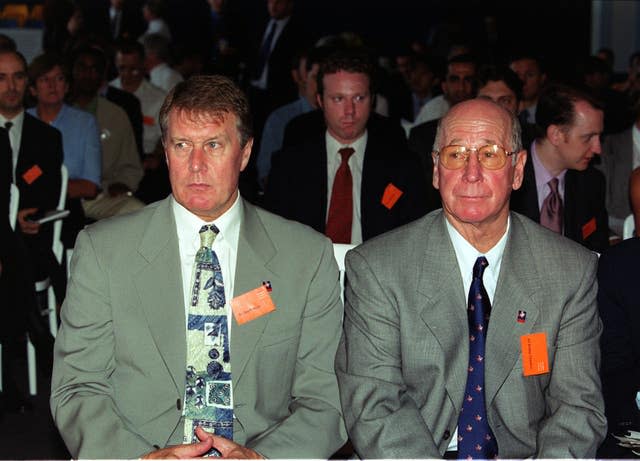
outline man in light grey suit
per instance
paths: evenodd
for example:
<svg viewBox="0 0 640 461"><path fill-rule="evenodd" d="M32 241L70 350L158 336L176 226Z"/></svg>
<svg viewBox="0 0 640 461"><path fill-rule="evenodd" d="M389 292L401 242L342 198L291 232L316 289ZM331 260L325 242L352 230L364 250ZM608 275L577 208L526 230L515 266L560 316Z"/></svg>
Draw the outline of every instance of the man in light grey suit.
<svg viewBox="0 0 640 461"><path fill-rule="evenodd" d="M217 76L199 76L178 84L166 98L160 118L173 195L130 215L102 221L80 233L73 256L71 280L61 314L61 327L56 341L51 403L54 419L72 456L80 458L197 458L214 449L226 458L327 458L346 441L333 362L339 339L342 313L338 275L330 241L307 227L272 215L245 202L238 194L238 177L248 162L252 144L250 116L245 97L230 80ZM209 358L230 361L233 441L202 430L215 426L195 424L195 442L185 434L185 407L191 405L192 390L184 382L189 379L187 339L193 336L190 276L202 267L193 261L200 244L198 233L204 224L214 224L219 230L212 247L219 261L225 300L232 300L231 335L223 334L224 354L209 349ZM239 324L238 296L249 293L248 312L259 314L256 319ZM210 362L205 371L216 378L215 362ZM276 311L262 308L272 299ZM218 398L207 393L207 406Z"/></svg>
<svg viewBox="0 0 640 461"><path fill-rule="evenodd" d="M482 396L485 402L474 419L489 422L482 437L497 442L495 454L502 458L592 458L606 431L598 369L600 324L596 306L596 255L567 239L545 229L525 217L509 211L509 196L522 183L526 152L522 150L518 123L514 116L491 101L477 99L456 105L441 121L434 148L434 186L440 190L444 208L359 246L348 254L344 333L335 361L347 431L358 454L364 458L395 458L482 457L482 445L471 446L472 452L461 452L474 426L462 423L466 403ZM473 316L478 278L472 278L474 261L489 262L481 277L485 315L491 311L485 326L470 333L467 316ZM484 363L484 386L466 387L474 371L473 361ZM485 341L484 353L470 356L471 344L481 333ZM467 293L473 294L466 309Z"/></svg>

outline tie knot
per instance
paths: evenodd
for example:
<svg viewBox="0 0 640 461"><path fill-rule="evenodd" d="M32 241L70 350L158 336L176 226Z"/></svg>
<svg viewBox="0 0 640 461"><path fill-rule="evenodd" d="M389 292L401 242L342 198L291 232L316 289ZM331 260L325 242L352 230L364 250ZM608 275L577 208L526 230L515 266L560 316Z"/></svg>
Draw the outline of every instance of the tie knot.
<svg viewBox="0 0 640 461"><path fill-rule="evenodd" d="M354 154L355 150L351 147L345 147L340 149L339 149L338 153L340 154L342 158L342 162L348 162L349 158Z"/></svg>
<svg viewBox="0 0 640 461"><path fill-rule="evenodd" d="M199 234L201 243L201 247L211 248L211 246L216 237L219 232L218 228L214 225L205 225L200 228Z"/></svg>
<svg viewBox="0 0 640 461"><path fill-rule="evenodd" d="M558 193L558 186L559 182L558 178L554 177L548 183L549 186L551 190L551 193L556 194Z"/></svg>
<svg viewBox="0 0 640 461"><path fill-rule="evenodd" d="M6 123L5 121L4 127L5 127L7 131L9 131L13 125L13 122L9 121L7 121Z"/></svg>
<svg viewBox="0 0 640 461"><path fill-rule="evenodd" d="M474 265L473 270L473 278L476 279L482 279L483 273L485 269L489 264L487 260L484 256L479 256L481 257L478 257Z"/></svg>

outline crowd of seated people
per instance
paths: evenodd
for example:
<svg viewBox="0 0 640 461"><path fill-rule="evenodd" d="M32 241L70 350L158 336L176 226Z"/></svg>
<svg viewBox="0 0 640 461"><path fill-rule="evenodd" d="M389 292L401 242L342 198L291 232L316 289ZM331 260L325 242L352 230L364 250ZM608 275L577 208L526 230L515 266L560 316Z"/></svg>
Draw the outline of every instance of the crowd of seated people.
<svg viewBox="0 0 640 461"><path fill-rule="evenodd" d="M28 333L38 349L39 368L50 375L53 338L42 326L43 299L36 293L35 282L48 277L53 281L59 307L66 292L66 268L52 254L52 224L38 224L29 217L56 208L60 187L60 166L68 170L66 206L71 212L62 225L65 249L72 250L79 231L94 222L140 209L171 194L159 116L164 100L175 85L198 73L225 73L242 87L251 105L255 133L250 161L240 177L240 191L247 200L285 218L304 223L337 243L360 244L417 219L442 206L441 196L434 184L436 134L442 120L456 105L476 98L494 101L518 119L527 156L521 187L511 195L511 209L601 255L599 308L604 327L602 339L602 383L610 431L639 424L634 392L640 391L640 351L636 351L634 298L622 294L624 276L612 277L618 258L625 265L630 253L638 251L630 242L618 243L629 234L625 228L640 229L640 52L630 56L628 78L614 83L608 55L589 56L576 63L577 75L548 68L542 55L513 46L514 52L502 56L466 45L452 48L447 56L436 55L425 46L415 46L386 60L354 34L337 34L317 40L308 37L295 15L294 0L268 1L268 17L254 38L248 55L239 56L225 27L223 1L211 1L212 46L202 54L173 41L166 3L161 0L134 1L112 0L104 9L104 31L92 31L83 26L83 8L57 5L59 15L46 10L43 53L27 63L11 37L0 36L0 152L2 164L2 247L0 253L0 299L14 306L14 328L1 330L3 391L0 411L28 408L28 400L11 377L17 372L14 357ZM6 219L11 182L21 191L15 231ZM603 456L620 454L610 441Z"/></svg>

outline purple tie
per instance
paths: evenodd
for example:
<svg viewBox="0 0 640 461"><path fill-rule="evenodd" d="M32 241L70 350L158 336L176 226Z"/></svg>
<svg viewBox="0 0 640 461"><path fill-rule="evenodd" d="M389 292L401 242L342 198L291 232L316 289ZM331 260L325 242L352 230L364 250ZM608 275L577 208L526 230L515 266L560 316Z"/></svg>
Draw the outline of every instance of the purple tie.
<svg viewBox="0 0 640 461"><path fill-rule="evenodd" d="M545 227L557 233L562 233L562 216L563 210L562 201L558 189L558 178L553 178L548 183L551 190L543 202L540 214L540 223Z"/></svg>

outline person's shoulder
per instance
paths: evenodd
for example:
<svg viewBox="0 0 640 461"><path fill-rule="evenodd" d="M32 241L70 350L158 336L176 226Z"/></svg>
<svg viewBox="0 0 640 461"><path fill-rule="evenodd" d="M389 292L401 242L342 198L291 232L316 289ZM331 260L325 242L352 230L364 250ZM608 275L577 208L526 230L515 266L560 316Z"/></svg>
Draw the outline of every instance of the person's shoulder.
<svg viewBox="0 0 640 461"><path fill-rule="evenodd" d="M160 99L164 100L165 96L168 93L161 88L153 84L145 79L143 79L140 89L149 97L156 99Z"/></svg>
<svg viewBox="0 0 640 461"><path fill-rule="evenodd" d="M624 240L617 244L608 248L607 250L603 252L600 258L600 265L607 264L614 265L622 264L626 262L631 262L635 265L640 258L640 238L636 237Z"/></svg>
<svg viewBox="0 0 640 461"><path fill-rule="evenodd" d="M164 201L158 201L133 212L102 219L88 226L82 231L91 237L92 240L99 241L107 248L117 251L118 248L122 248L124 243L128 240L136 240L135 236L140 236L145 231L154 215L161 206L170 206ZM122 238L127 235L129 238Z"/></svg>
<svg viewBox="0 0 640 461"><path fill-rule="evenodd" d="M64 109L66 113L66 116L70 122L75 124L90 125L97 125L96 119L94 115L82 109L77 108L73 106L65 104Z"/></svg>

